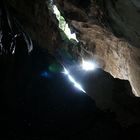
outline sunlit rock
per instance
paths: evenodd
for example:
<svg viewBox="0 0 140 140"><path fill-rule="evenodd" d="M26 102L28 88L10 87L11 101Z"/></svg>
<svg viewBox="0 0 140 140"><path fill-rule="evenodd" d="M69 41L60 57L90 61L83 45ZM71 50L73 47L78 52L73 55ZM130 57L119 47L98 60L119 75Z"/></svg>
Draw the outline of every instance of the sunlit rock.
<svg viewBox="0 0 140 140"><path fill-rule="evenodd" d="M117 78L129 80L132 86L134 94L139 97L140 93L140 85L139 87L140 79L140 66L139 61L140 53L140 49L135 47L136 46L132 46L132 44L138 44L139 40L138 42L139 35L136 35L136 31L134 34L134 30L140 31L139 30L139 24L138 7L132 7L132 5L129 0L128 2L124 1L116 1L115 3L117 8L121 7L123 10L118 13L126 19L125 21L121 21L121 23L119 23L120 18L116 14L117 10L113 9L113 5L110 1L106 1L107 5L107 7L105 7L109 13L110 18L108 19L111 21L113 20L114 22L107 22L108 18L104 12L103 14L101 7L105 5L103 5L103 1L99 1L99 3L95 1L91 1L91 3L88 3L88 13L87 10L81 8L80 4L82 4L81 1L73 2L67 1L69 2L63 2L60 0L58 0L59 5L63 7L60 8L65 11L66 18L70 19L71 23L72 26L79 32L78 37L79 35L79 39L83 44L83 48L79 53L80 56L84 58L91 58L95 60L99 63L99 66ZM87 19L84 23L82 19L83 18L75 20L75 16L70 16L70 17L67 15L71 15L71 12L68 5L65 3L70 3L70 7L74 7L80 10L77 10L75 15L82 13L78 11L82 10L86 15ZM122 33L121 37L124 37L128 39L127 41L123 38L116 37L112 32L110 28L105 27L103 24L107 25L108 27L111 26L118 34ZM130 13L137 12L137 14L133 18L132 14L128 14L126 9L128 8ZM132 22L132 24L130 27L130 22ZM132 1L135 3L136 5L136 1ZM125 3L129 3L126 6ZM112 12L109 12L111 8ZM129 39L127 38L131 38L131 42ZM127 21L129 21L128 25ZM131 35L131 31L133 32ZM129 20L127 20L128 19L129 16ZM124 6L125 8L122 7ZM124 13L122 12L125 11Z"/></svg>

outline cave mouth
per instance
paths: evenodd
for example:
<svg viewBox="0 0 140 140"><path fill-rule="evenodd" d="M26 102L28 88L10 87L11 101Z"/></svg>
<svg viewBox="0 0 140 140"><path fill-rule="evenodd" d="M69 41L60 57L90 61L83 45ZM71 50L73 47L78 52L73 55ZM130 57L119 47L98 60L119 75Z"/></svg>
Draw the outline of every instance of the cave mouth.
<svg viewBox="0 0 140 140"><path fill-rule="evenodd" d="M57 6L57 5L54 4L53 0L50 0L48 3L48 9L50 9L50 10L54 15L55 13L56 19L57 19L59 23L58 22L59 26L58 24L59 29L63 31L63 32L67 37L68 39L72 39L76 41L76 42L80 42L77 40L76 34L71 32L71 29L70 29L68 24L65 19L62 15Z"/></svg>

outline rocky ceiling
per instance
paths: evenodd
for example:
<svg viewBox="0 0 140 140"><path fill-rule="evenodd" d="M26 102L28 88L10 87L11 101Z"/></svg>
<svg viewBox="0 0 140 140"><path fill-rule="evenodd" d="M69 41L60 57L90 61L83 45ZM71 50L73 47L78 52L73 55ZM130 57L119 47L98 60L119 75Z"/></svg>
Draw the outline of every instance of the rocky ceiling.
<svg viewBox="0 0 140 140"><path fill-rule="evenodd" d="M140 50L139 48L140 44L139 39L140 41L140 35L139 37L140 31L140 11L139 13L140 7L139 8L140 2L136 0L123 0L125 1L117 0L98 0L100 1L93 0L89 0L85 2L79 0L75 1L67 0L57 0L57 4L68 20L71 25L78 31L79 35L79 40L84 43L87 48L89 53L89 57L93 57L100 65L103 69L110 73L115 77L122 79L126 79L129 80L133 88L135 95L139 96L140 92L140 85L139 87L140 79Z"/></svg>
<svg viewBox="0 0 140 140"><path fill-rule="evenodd" d="M83 45L83 49L76 54L84 58L91 58L95 59L102 69L110 73L116 78L125 79L129 80L132 86L134 94L139 97L140 93L140 85L139 87L140 79L140 41L139 43L140 35L140 2L137 0L97 0L88 0L84 1L80 0L55 0L55 5L56 4L67 21L72 28L77 34L79 40ZM53 14L48 11L47 4L46 0L34 1L31 0L29 1L7 0L14 14L20 21L26 30L35 41L36 39L41 46L47 48L52 52L57 48L62 47L63 43L61 41L60 32L58 28L58 23Z"/></svg>

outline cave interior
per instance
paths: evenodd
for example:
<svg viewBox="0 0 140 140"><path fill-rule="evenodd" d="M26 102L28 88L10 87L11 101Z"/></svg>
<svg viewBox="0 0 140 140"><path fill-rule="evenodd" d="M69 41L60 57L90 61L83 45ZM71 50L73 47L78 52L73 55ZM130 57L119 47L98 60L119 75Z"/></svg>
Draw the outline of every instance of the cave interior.
<svg viewBox="0 0 140 140"><path fill-rule="evenodd" d="M105 139L112 140L124 139L133 140L139 139L140 125L140 85L140 16L140 4L139 0L85 0L28 0L2 0L0 3L0 103L1 113L0 117L1 129L1 139L28 140L57 140L61 139L70 140L84 139L89 140Z"/></svg>

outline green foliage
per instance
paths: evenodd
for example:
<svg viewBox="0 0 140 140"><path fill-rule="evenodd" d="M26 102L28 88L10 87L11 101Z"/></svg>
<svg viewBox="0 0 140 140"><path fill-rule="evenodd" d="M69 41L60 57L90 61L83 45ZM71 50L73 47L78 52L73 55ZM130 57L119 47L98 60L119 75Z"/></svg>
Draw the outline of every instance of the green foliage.
<svg viewBox="0 0 140 140"><path fill-rule="evenodd" d="M59 24L59 28L63 30L64 32L66 24L66 23L65 19L61 16L60 15Z"/></svg>

